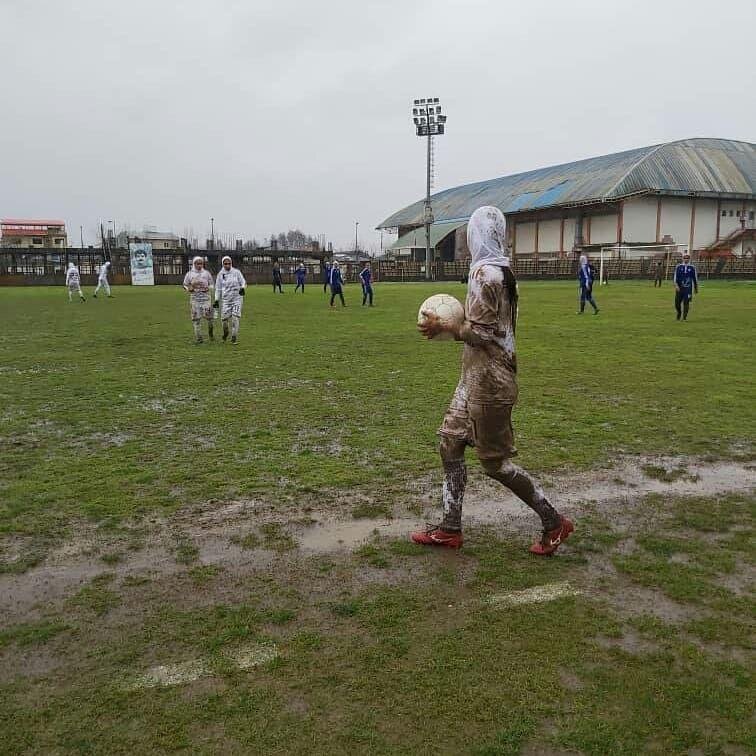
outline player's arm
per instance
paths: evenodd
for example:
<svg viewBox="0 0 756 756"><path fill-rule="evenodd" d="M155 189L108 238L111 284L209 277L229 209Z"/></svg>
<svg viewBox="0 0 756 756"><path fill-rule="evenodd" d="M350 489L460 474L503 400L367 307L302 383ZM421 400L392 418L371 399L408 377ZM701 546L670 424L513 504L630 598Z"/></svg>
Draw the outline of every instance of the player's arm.
<svg viewBox="0 0 756 756"><path fill-rule="evenodd" d="M476 347L484 347L493 342L498 324L499 299L503 294L503 287L485 282L481 287L478 295L469 299L465 320L454 335L456 339Z"/></svg>
<svg viewBox="0 0 756 756"><path fill-rule="evenodd" d="M238 271L239 280L240 280L239 294L243 296L245 295L246 285L247 287L246 281L241 271Z"/></svg>
<svg viewBox="0 0 756 756"><path fill-rule="evenodd" d="M692 268L693 274L693 276L694 290L697 295L699 291L698 286L697 270L696 269L694 265Z"/></svg>
<svg viewBox="0 0 756 756"><path fill-rule="evenodd" d="M678 292L680 291L680 284L679 279L680 267L679 265L675 267L674 279L675 291Z"/></svg>
<svg viewBox="0 0 756 756"><path fill-rule="evenodd" d="M191 293L192 289L190 281L190 275L188 272L185 276L183 283L183 287L186 291Z"/></svg>

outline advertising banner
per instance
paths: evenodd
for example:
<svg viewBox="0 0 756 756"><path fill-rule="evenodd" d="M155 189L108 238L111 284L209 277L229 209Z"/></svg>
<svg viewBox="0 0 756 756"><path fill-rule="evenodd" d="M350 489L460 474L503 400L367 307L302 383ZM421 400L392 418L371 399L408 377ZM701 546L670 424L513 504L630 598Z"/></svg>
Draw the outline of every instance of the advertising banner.
<svg viewBox="0 0 756 756"><path fill-rule="evenodd" d="M136 243L129 243L132 285L154 285L153 260L151 243Z"/></svg>

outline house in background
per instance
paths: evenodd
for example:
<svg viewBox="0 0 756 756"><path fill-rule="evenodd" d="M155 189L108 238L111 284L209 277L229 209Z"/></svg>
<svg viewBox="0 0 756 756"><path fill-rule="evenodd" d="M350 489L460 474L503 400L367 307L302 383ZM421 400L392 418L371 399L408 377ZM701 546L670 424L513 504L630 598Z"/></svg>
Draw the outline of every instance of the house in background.
<svg viewBox="0 0 756 756"><path fill-rule="evenodd" d="M43 249L65 249L67 245L67 235L64 220L15 219L9 218L0 220L0 247L6 248Z"/></svg>

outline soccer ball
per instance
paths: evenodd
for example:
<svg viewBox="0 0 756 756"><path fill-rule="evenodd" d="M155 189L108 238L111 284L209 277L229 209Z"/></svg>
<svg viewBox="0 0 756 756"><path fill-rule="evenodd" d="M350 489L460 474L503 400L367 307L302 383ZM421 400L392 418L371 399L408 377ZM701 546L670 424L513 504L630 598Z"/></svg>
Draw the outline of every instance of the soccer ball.
<svg viewBox="0 0 756 756"><path fill-rule="evenodd" d="M455 325L460 326L464 321L465 315L463 305L454 297L447 294L438 294L430 297L424 301L420 307L418 314L418 324L424 323L425 317L422 312L428 311L437 315L444 324ZM450 340L454 338L452 334L448 332L442 332L435 337L436 340Z"/></svg>

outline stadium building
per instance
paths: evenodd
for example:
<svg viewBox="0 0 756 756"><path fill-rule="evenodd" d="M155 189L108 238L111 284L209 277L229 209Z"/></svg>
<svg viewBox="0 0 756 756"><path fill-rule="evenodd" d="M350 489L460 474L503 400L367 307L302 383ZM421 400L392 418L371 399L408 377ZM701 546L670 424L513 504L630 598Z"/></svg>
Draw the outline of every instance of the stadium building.
<svg viewBox="0 0 756 756"><path fill-rule="evenodd" d="M690 250L696 256L754 256L756 249L754 218L756 211L756 144L708 137L671 142L539 169L448 189L433 195L432 206L435 219L430 232L436 261L464 261L469 255L466 243L466 223L475 208L489 204L500 208L507 217L508 242L512 256L527 260L566 258L582 252L625 258L646 257L673 245ZM399 237L389 250L395 258L421 261L425 258L424 201L420 200L385 219L377 228L397 230Z"/></svg>

